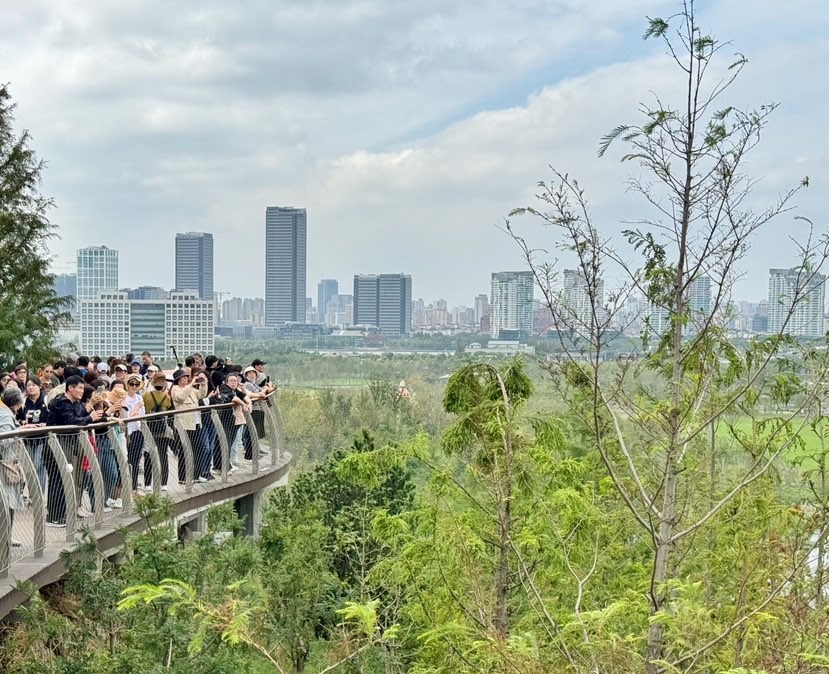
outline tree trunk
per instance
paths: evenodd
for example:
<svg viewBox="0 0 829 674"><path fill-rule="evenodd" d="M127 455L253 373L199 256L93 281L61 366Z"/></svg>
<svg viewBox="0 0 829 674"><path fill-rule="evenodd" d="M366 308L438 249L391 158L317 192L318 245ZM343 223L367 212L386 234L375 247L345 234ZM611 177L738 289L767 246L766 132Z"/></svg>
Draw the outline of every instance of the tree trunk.
<svg viewBox="0 0 829 674"><path fill-rule="evenodd" d="M511 507L510 503L511 491L509 480L508 479L503 501L500 506L499 511L500 546L499 557L495 575L495 592L496 598L495 613L493 622L497 635L504 640L508 635L508 607L509 575L509 556L511 513Z"/></svg>
<svg viewBox="0 0 829 674"><path fill-rule="evenodd" d="M676 473L674 467L673 459L670 455L666 460L666 476L662 515L656 540L656 547L651 587L651 602L650 617L655 616L662 608L666 599L663 587L668 577L670 554L674 545L670 542L673 530L676 501ZM646 669L647 674L658 674L662 669L654 662L663 658L663 625L658 622L651 622L648 629Z"/></svg>

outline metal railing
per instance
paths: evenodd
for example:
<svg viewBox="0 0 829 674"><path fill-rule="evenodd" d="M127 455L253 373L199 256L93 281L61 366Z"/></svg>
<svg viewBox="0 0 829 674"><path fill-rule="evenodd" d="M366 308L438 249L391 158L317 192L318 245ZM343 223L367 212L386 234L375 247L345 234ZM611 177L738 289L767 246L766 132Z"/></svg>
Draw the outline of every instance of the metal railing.
<svg viewBox="0 0 829 674"><path fill-rule="evenodd" d="M151 492L181 501L217 489L230 482L244 481L277 464L285 447L282 419L274 392L256 403L252 412L244 411L244 423L236 423L232 404L211 405L146 415L123 422L115 421L78 426L22 428L0 435L0 578L7 577L11 565L27 557L41 558L48 543L74 540L77 532L84 528L99 529L105 521L135 512L134 496Z"/></svg>

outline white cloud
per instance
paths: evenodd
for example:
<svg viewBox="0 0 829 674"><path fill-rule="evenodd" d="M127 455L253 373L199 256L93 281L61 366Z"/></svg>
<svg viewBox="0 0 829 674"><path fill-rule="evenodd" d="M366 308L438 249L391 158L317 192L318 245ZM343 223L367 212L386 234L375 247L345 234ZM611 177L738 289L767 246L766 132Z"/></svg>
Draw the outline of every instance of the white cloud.
<svg viewBox="0 0 829 674"><path fill-rule="evenodd" d="M530 203L536 181L548 177L549 162L582 178L598 216L615 232L619 218L637 211L622 187L626 170L610 158L596 160L597 138L618 123L635 119L636 104L652 89L664 91L671 81L656 45L641 42L642 17L671 11L676 3L661 0L614 3L578 1L389 2L384 0L288 2L121 3L89 2L73 5L44 0L0 9L0 59L19 106L18 121L33 130L37 152L50 161L44 189L60 204L54 218L62 227L63 239L54 248L66 261L77 247L100 242L121 249L123 285L171 284L173 233L185 230L213 231L217 240L217 287L242 295L262 295L263 209L275 203L309 208L309 295L320 277L334 276L347 285L354 273L402 270L414 274L415 295L468 303L488 286L490 271L520 266L519 253L496 227L512 207ZM819 66L828 55L825 11L817 0L796 0L783 11L769 0L752 5L752 22L744 22L744 3L722 0L706 4L704 17L716 20L718 36L730 36L753 60L734 97L757 104L770 99L785 101L751 165L771 193L809 173L816 187L803 203L819 217L826 209L818 176L826 174L826 146L821 131L827 76ZM763 268L780 246L770 239L758 245L753 285L764 286Z"/></svg>

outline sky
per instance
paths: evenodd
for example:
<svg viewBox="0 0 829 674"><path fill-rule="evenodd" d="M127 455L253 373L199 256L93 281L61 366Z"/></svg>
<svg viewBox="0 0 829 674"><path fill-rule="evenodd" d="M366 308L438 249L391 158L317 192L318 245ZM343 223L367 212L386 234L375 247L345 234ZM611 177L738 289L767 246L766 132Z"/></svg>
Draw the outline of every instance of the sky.
<svg viewBox="0 0 829 674"><path fill-rule="evenodd" d="M52 244L55 271L73 271L76 248L102 244L120 251L120 286L174 285L174 233L207 230L215 238L215 289L229 296L254 297L264 294L264 219L266 206L304 206L308 213L307 295L314 297L320 278L336 278L348 294L355 273L411 273L414 297L472 306L474 295L489 292L490 272L525 268L519 249L502 230L505 216L515 207L535 205L536 182L551 178L550 165L579 178L602 234L618 242L623 220L643 217L647 207L626 190L626 180L637 167L619 162L619 148L598 159L598 139L619 124L640 121L636 109L655 92L677 103L682 88L660 42L641 40L647 17L672 15L679 3L660 0L353 0L203 0L199 2L85 0L81 3L31 0L0 3L0 81L9 83L19 128L31 131L33 148L48 164L42 187L57 203L51 215L61 237ZM827 231L829 68L829 11L824 0L709 0L696 3L700 25L750 59L727 101L740 108L780 102L747 166L758 182L749 204L758 210L808 174L811 186L797 196L797 214L813 219L818 232ZM803 236L804 225L787 212L755 240L736 294L753 301L766 296L768 267L795 263L795 240ZM533 246L554 250L553 234L528 218L516 224Z"/></svg>

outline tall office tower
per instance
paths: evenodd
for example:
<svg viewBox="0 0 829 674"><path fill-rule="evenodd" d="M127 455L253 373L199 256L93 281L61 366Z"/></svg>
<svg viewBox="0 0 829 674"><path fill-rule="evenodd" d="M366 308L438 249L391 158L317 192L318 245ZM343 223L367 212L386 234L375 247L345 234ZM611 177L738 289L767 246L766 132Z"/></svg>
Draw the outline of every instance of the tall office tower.
<svg viewBox="0 0 829 674"><path fill-rule="evenodd" d="M802 268L769 269L768 330L772 334L782 332L794 336L819 337L824 334L823 318L825 307L825 291L826 275L815 273Z"/></svg>
<svg viewBox="0 0 829 674"><path fill-rule="evenodd" d="M685 327L684 331L686 335L696 335L703 329L712 312L711 281L710 277L706 276L700 276L691 281L688 287L687 309L688 317L688 321Z"/></svg>
<svg viewBox="0 0 829 674"><path fill-rule="evenodd" d="M118 251L110 249L104 246L93 246L77 250L77 300L96 298L101 291L115 291L118 287Z"/></svg>
<svg viewBox="0 0 829 674"><path fill-rule="evenodd" d="M77 293L77 274L71 273L55 274L53 285L53 291L57 297L68 297L72 298L73 304Z"/></svg>
<svg viewBox="0 0 829 674"><path fill-rule="evenodd" d="M306 285L306 249L307 217L306 210L289 207L266 207L265 282L265 325L272 327L283 325L287 322L305 322Z"/></svg>
<svg viewBox="0 0 829 674"><path fill-rule="evenodd" d="M199 299L208 300L214 299L213 250L213 237L211 233L198 232L176 233L175 246L175 288L179 291L197 291Z"/></svg>
<svg viewBox="0 0 829 674"><path fill-rule="evenodd" d="M490 336L498 340L504 330L526 337L532 334L533 322L533 289L534 280L532 271L520 271L516 272L492 272L491 281Z"/></svg>
<svg viewBox="0 0 829 674"><path fill-rule="evenodd" d="M354 296L353 323L359 325L370 325L377 326L382 334L393 336L410 334L412 322L412 287L411 276L407 274L382 274L378 275L354 275Z"/></svg>
<svg viewBox="0 0 829 674"><path fill-rule="evenodd" d="M327 322L326 318L329 308L329 304L334 297L338 295L338 282L334 279L322 279L318 285L318 302L317 306L319 322Z"/></svg>
<svg viewBox="0 0 829 674"><path fill-rule="evenodd" d="M565 269L563 279L563 306L559 311L560 318L566 324L574 321L579 325L586 327L591 325L593 306L591 299L591 293L596 294L595 301L597 308L603 315L604 295L604 280L598 279L596 288L591 289L581 270L571 270ZM601 321L602 316L598 316Z"/></svg>
<svg viewBox="0 0 829 674"><path fill-rule="evenodd" d="M488 296L485 294L480 294L475 297L474 303L475 317L476 324L480 325L481 318L489 314L490 310Z"/></svg>
<svg viewBox="0 0 829 674"><path fill-rule="evenodd" d="M379 275L354 275L353 296L353 322L357 325L364 325L377 326L379 321L378 312Z"/></svg>

